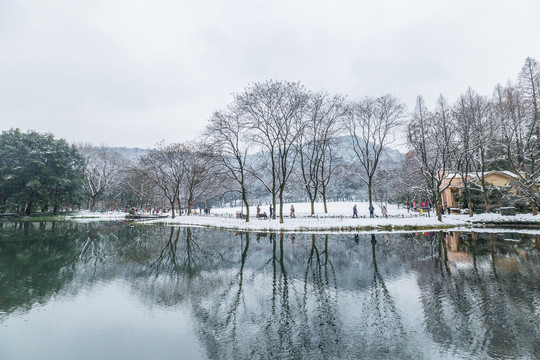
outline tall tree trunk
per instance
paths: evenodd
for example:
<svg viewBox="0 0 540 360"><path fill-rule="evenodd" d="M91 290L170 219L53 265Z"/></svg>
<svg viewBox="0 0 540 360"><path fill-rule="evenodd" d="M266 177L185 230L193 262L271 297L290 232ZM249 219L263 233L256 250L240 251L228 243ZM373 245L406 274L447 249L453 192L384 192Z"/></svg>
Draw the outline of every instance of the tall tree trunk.
<svg viewBox="0 0 540 360"><path fill-rule="evenodd" d="M369 206L372 206L372 177L369 177L368 184L368 192L369 202Z"/></svg>
<svg viewBox="0 0 540 360"><path fill-rule="evenodd" d="M32 214L32 207L33 205L31 200L29 203L28 202L25 209L25 213L28 217L29 216Z"/></svg>
<svg viewBox="0 0 540 360"><path fill-rule="evenodd" d="M244 186L242 184L242 199L246 208L246 222L249 222L250 218L249 206L247 198L246 190Z"/></svg>
<svg viewBox="0 0 540 360"><path fill-rule="evenodd" d="M172 199L174 200L170 201L171 209L171 218L174 219L175 217L174 201L176 199Z"/></svg>
<svg viewBox="0 0 540 360"><path fill-rule="evenodd" d="M95 207L97 199L97 193L96 195L92 195L91 197L91 201L90 210L92 210L93 211Z"/></svg>
<svg viewBox="0 0 540 360"><path fill-rule="evenodd" d="M283 217L283 188L280 188L279 194L280 210L280 223L282 223L284 222Z"/></svg>
<svg viewBox="0 0 540 360"><path fill-rule="evenodd" d="M276 219L277 208L276 207L276 176L273 170L272 177L272 200L273 210L273 214L272 218L275 219Z"/></svg>
<svg viewBox="0 0 540 360"><path fill-rule="evenodd" d="M326 187L323 183L322 193L324 206L324 211L326 215L328 212L327 204L326 193Z"/></svg>
<svg viewBox="0 0 540 360"><path fill-rule="evenodd" d="M177 211L178 216L182 216L182 209L180 199L179 197L176 198L178 202L178 213Z"/></svg>
<svg viewBox="0 0 540 360"><path fill-rule="evenodd" d="M276 217L277 210L276 205L276 196L275 191L272 195L272 204L273 212L272 217L275 221Z"/></svg>
<svg viewBox="0 0 540 360"><path fill-rule="evenodd" d="M483 181L481 182L482 188L483 198L485 206L486 212L486 213L490 213L490 207L488 201L487 194L487 190L485 185L485 181Z"/></svg>
<svg viewBox="0 0 540 360"><path fill-rule="evenodd" d="M311 200L310 198L311 208L311 214L312 216L316 213L315 212L314 206L315 200L313 197Z"/></svg>
<svg viewBox="0 0 540 360"><path fill-rule="evenodd" d="M442 196L440 191L438 189L437 191L437 199L436 206L438 222L439 221L443 222L442 221Z"/></svg>
<svg viewBox="0 0 540 360"><path fill-rule="evenodd" d="M473 209L474 205L471 199L471 195L469 190L467 182L464 181L464 187L465 195L467 202L467 207L469 211L469 217L472 217L473 215ZM467 176L463 177L462 175L462 179L466 177Z"/></svg>
<svg viewBox="0 0 540 360"><path fill-rule="evenodd" d="M480 152L481 156L481 181L480 181L482 189L484 202L486 211L486 213L490 213L490 208L488 203L487 192L487 188L485 178L485 151L483 150Z"/></svg>

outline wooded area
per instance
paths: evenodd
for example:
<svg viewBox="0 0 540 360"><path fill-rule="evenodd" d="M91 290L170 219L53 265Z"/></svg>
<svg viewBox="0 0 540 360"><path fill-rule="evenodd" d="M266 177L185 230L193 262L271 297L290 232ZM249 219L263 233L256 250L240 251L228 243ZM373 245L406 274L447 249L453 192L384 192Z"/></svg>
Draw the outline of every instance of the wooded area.
<svg viewBox="0 0 540 360"><path fill-rule="evenodd" d="M442 180L450 176L462 179L463 183L459 201L472 212L489 211L493 204L527 206L536 216L540 203L540 66L536 60L527 58L516 81L496 86L491 96L481 96L469 87L453 104L441 96L431 111L420 95L411 114L407 114L405 105L392 95L351 100L341 95L310 91L301 84L284 81L268 81L249 85L224 108L212 114L203 135L192 142L167 144L161 143L137 158L130 159L118 149L85 144L71 145L53 135L15 129L2 132L0 138L0 211L17 213L54 212L79 208L119 208L170 209L173 217L185 213L190 214L194 208L207 208L219 202L240 200L245 208L245 220L250 221L250 205L271 204L274 210L272 216L283 222L283 204L286 200L309 201L313 205L316 201L343 200L362 197L381 206L389 202L428 201L434 205L440 220L444 205L440 196L447 186ZM490 170L508 171L516 176L511 188L496 188L484 180ZM404 156L390 157L391 146L401 145L409 148Z"/></svg>

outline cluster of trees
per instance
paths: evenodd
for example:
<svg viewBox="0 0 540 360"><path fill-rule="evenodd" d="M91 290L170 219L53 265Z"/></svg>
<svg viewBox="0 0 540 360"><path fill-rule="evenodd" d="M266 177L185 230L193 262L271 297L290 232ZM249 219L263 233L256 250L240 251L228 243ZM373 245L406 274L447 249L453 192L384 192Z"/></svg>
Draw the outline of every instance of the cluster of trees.
<svg viewBox="0 0 540 360"><path fill-rule="evenodd" d="M442 205L441 193L449 184L442 179L458 177L463 184L462 193L462 201L473 215L475 194L480 196L486 211L490 210L489 194L494 191L485 180L486 173L491 170L504 170L512 172L516 179L512 185L516 191L516 196L529 204L535 216L540 205L539 189L540 183L540 66L536 60L527 58L516 82L508 82L506 86L496 85L492 97L482 96L470 88L453 104L449 104L444 97L440 97L434 110L428 110L422 97L418 97L415 109L408 125L407 137L411 151L408 155L408 166L415 171L409 172L408 180L417 184L422 183L430 199L434 202L440 220Z"/></svg>
<svg viewBox="0 0 540 360"><path fill-rule="evenodd" d="M269 201L274 209L273 216L283 222L283 203L291 199L311 202L311 214L315 213L314 203L321 199L327 212L326 202L329 197L351 198L351 191L364 194L370 204L424 199L434 203L440 219L442 212L443 177L459 177L464 180L462 198L472 214L478 198L482 198L487 211L493 191L485 180L485 174L492 169L510 171L515 174L518 194L530 204L535 215L540 204L538 189L540 178L540 67L536 60L527 58L516 83L496 86L492 97L481 96L469 88L453 105L441 96L434 110L428 110L422 97L418 97L415 110L408 116L405 106L395 96L367 97L354 101L324 92L312 92L297 82L269 81L249 85L241 92L233 95L233 102L212 114L201 139L186 143L160 144L135 159L129 159L120 149L83 144L75 147L46 134L9 130L0 136L0 210L30 213L35 209L59 211L63 207L83 205L93 210L98 203L107 207L170 208L174 217L181 208L190 213L193 207L206 207L217 199L240 200L245 208L245 220L250 221L250 205L255 201ZM398 163L391 166L383 160L391 145L405 136L410 150Z"/></svg>
<svg viewBox="0 0 540 360"><path fill-rule="evenodd" d="M145 151L134 159L129 157L127 153L119 149L102 146L98 147L86 144L79 145L78 149L84 158L83 175L83 188L86 195L86 208L94 210L99 202L100 208L122 208L135 207L141 209L171 209L172 217L177 215L176 209L185 208L189 214L195 205L200 205L209 200L221 196L226 186L220 180L222 172L217 165L216 157L206 145L198 142L189 143L157 144L155 148Z"/></svg>
<svg viewBox="0 0 540 360"><path fill-rule="evenodd" d="M248 182L255 178L271 196L271 202L274 209L279 205L279 211L273 213L274 218L279 214L280 222L283 222L283 211L284 195L295 187L302 190L311 203L311 213L314 214L314 203L321 197L326 207L328 188L336 172L336 165L340 160L335 150L337 136L347 133L351 135L351 145L362 170L357 173L357 179L365 183L370 203L372 202L373 182L383 150L396 139L396 134L405 115L405 106L394 97L389 95L378 98L367 97L359 101L347 101L345 97L321 92L314 93L297 83L271 81L250 85L241 93L235 95L233 102L224 109L214 113L205 132L226 175L240 194L246 209L246 221L249 221Z"/></svg>
<svg viewBox="0 0 540 360"><path fill-rule="evenodd" d="M74 145L70 145L64 139L55 139L52 134L42 134L32 131L24 133L16 129L4 131L0 136L0 212L15 212L29 215L37 210L59 212L62 208L78 206L83 199L82 185L84 160Z"/></svg>
<svg viewBox="0 0 540 360"><path fill-rule="evenodd" d="M84 185L88 200L87 206L93 209L98 199L109 199L109 207L116 203L143 208L170 208L173 218L181 208L190 213L193 207L205 207L217 198L241 199L244 206L246 222L250 220L250 199L269 199L274 211L272 216L283 222L286 197L311 201L311 213L315 213L314 203L321 198L325 204L329 195L336 194L332 189L338 187L349 187L350 183L364 183L369 201L373 201L375 174L385 148L396 139L396 132L403 123L406 107L395 98L389 95L378 98L366 98L356 102L347 101L345 97L322 92L314 93L297 83L281 81L268 81L251 85L242 92L234 95L233 103L212 115L201 140L183 143L159 144L135 161L129 161L115 149L85 145L78 147L85 158ZM363 172L342 159L338 153L340 135L351 134L349 146Z"/></svg>

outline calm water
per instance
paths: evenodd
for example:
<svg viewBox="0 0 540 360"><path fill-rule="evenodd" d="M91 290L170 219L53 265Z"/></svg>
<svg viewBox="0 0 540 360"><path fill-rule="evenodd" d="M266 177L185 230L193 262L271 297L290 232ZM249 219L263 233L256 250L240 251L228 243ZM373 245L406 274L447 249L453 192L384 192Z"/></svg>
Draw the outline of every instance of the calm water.
<svg viewBox="0 0 540 360"><path fill-rule="evenodd" d="M133 227L122 224L26 223L7 222L0 225L0 359L258 359L263 358L320 359L387 359L540 358L540 236L512 234L430 233L378 235L297 235L240 234L202 229L140 226Z"/></svg>

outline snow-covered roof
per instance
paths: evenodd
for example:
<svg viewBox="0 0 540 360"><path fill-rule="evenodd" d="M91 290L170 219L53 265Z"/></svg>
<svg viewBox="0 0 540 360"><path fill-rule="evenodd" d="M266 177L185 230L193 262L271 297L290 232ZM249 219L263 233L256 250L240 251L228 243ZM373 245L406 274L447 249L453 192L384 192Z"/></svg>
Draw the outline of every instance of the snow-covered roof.
<svg viewBox="0 0 540 360"><path fill-rule="evenodd" d="M454 172L450 173L447 173L444 177L443 179L460 178L462 176L458 173Z"/></svg>
<svg viewBox="0 0 540 360"><path fill-rule="evenodd" d="M513 173L509 171L503 170L493 170L488 172L487 171L486 175L493 173L500 173L516 179L519 177Z"/></svg>
<svg viewBox="0 0 540 360"><path fill-rule="evenodd" d="M495 173L503 174L510 177L517 179L519 177L518 176L510 171L502 170L491 170L493 171L486 172L485 175L487 175ZM460 174L456 172L450 172L452 173L447 173L444 177L444 179L451 179L453 178L458 179L462 178ZM472 171L468 174L468 177L473 178L471 179L477 178L476 172Z"/></svg>

